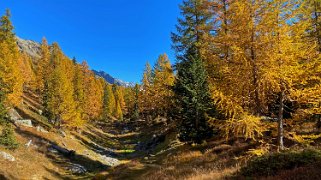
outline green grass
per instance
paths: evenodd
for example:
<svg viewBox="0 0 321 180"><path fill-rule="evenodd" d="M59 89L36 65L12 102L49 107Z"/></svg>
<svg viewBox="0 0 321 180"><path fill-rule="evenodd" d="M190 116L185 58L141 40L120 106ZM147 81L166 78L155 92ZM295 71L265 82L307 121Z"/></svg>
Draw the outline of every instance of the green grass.
<svg viewBox="0 0 321 180"><path fill-rule="evenodd" d="M126 154L134 153L136 151L132 149L123 149L121 150L117 150L117 153Z"/></svg>

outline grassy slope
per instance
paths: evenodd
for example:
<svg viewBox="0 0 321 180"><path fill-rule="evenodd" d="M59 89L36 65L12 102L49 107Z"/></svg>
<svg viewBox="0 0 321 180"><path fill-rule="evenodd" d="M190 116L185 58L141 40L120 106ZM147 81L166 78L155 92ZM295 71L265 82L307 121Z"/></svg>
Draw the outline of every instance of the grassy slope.
<svg viewBox="0 0 321 180"><path fill-rule="evenodd" d="M76 138L68 133L66 139L54 132L46 133L37 132L34 128L27 128L21 127L16 129L17 138L20 145L18 149L14 151L8 151L0 147L0 151L6 151L16 158L16 162L9 162L0 158L0 164L7 164L6 166L0 165L0 173L11 179L33 179L31 178L40 179L48 178L51 179L73 178L91 177L104 169L109 168L98 161L98 154L88 146L83 143L82 140ZM77 154L74 158L65 157L59 154L49 152L48 149L52 143L59 145L61 147L71 150L75 150ZM90 173L79 176L71 174L67 169L71 163L83 165ZM28 148L24 145L32 139L32 145Z"/></svg>

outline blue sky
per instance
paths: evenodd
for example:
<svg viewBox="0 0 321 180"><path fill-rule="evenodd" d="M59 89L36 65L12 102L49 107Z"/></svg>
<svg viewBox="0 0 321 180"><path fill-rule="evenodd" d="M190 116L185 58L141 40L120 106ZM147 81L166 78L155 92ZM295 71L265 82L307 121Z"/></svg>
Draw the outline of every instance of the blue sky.
<svg viewBox="0 0 321 180"><path fill-rule="evenodd" d="M76 57L78 61L87 60L92 69L99 70L103 70L115 77L126 81L135 82L140 82L145 63L149 61L152 65L161 53L167 53L174 64L174 53L171 47L170 32L175 30L175 25L180 12L178 6L182 0L16 0L1 0L0 5L0 11L2 15L8 7L11 11L12 17L12 21L15 27L15 33L20 37L37 41L41 41L42 37L46 37L49 43L58 42L65 54L71 57Z"/></svg>

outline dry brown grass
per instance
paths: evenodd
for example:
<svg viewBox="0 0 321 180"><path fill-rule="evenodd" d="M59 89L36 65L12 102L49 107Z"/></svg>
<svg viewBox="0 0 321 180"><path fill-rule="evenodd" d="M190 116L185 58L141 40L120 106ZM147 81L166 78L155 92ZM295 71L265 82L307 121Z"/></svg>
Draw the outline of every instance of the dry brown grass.
<svg viewBox="0 0 321 180"><path fill-rule="evenodd" d="M97 180L113 179L117 179L121 180L124 179L128 180L132 179L136 179L144 172L148 171L150 168L148 165L144 164L137 160L134 160L127 162L116 167L112 168L107 171L102 172L96 175L94 179Z"/></svg>
<svg viewBox="0 0 321 180"><path fill-rule="evenodd" d="M47 158L45 154L41 153L44 149L41 147L39 147L39 141L35 139L31 138L26 138L18 134L17 139L20 144L20 146L17 150L13 151L9 151L3 148L0 148L0 151L4 151L12 155L16 158L16 161L12 162L6 160L0 157L0 174L4 175L4 177L11 179L27 179L25 180L34 179L42 179L46 178L51 179L58 179L58 177L51 172L55 172L58 174L63 173L65 170L55 165L51 160ZM28 139L33 139L33 144L28 148L24 145L30 140Z"/></svg>
<svg viewBox="0 0 321 180"><path fill-rule="evenodd" d="M159 180L167 179L172 180L176 179L193 180L222 179L226 178L234 174L238 169L239 171L240 166L234 158L234 156L230 156L227 150L230 150L238 147L232 147L224 144L213 148L213 150L209 150L204 153L198 150L187 149L175 155L165 159L161 167L151 170L142 176L142 179ZM221 153L214 153L218 151Z"/></svg>
<svg viewBox="0 0 321 180"><path fill-rule="evenodd" d="M67 131L67 137L63 137L55 132L43 133L38 131L34 128L20 127L16 129L16 138L20 145L18 149L14 151L9 151L1 147L0 146L0 151L5 151L17 158L15 162L10 162L0 157L0 179L5 177L11 179L20 179L24 180L35 179L53 179L76 178L70 172L66 170L66 166L72 163L68 158L58 156L54 156L48 152L48 147L53 143L69 150L74 150L82 159L75 159L76 163L79 162L86 163L87 160L89 164L94 162L97 164L99 158L99 154L91 149L79 139ZM24 145L32 139L32 145L28 148ZM85 138L91 143L90 139L78 133L72 133Z"/></svg>

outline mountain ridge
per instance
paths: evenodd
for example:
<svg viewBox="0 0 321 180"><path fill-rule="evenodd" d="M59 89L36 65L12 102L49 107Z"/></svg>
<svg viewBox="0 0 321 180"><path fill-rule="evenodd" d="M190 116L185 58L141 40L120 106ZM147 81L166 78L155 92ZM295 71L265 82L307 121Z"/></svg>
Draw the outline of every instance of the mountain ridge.
<svg viewBox="0 0 321 180"><path fill-rule="evenodd" d="M94 75L104 78L107 82L111 84L115 84L120 86L129 87L133 87L134 85L134 83L128 82L126 82L117 78L115 78L109 74L104 71L91 70L96 74Z"/></svg>

